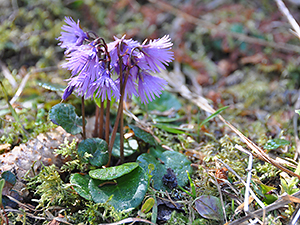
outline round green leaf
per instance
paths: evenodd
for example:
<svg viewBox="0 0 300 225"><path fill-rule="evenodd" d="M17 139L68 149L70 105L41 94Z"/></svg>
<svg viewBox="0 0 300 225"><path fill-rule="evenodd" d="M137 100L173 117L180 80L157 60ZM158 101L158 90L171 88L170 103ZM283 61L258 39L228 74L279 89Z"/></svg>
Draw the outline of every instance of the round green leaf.
<svg viewBox="0 0 300 225"><path fill-rule="evenodd" d="M163 190L163 191L168 189L163 183L162 178L167 171L165 166L162 164L157 160L152 155L147 153L142 153L137 159L137 161L142 168L147 172L149 172L149 166L151 163L154 167L150 174L152 176L150 184L157 190Z"/></svg>
<svg viewBox="0 0 300 225"><path fill-rule="evenodd" d="M198 213L203 217L209 219L219 220L219 221L223 220L224 216L220 199L214 196L212 196L204 195L195 200L195 207Z"/></svg>
<svg viewBox="0 0 300 225"><path fill-rule="evenodd" d="M54 123L57 125L62 126L67 132L72 134L74 135L80 133L81 133L82 119L78 117L76 113L75 112L75 107L69 104L60 103L55 105L50 109L49 114L49 119Z"/></svg>
<svg viewBox="0 0 300 225"><path fill-rule="evenodd" d="M107 164L108 160L108 147L107 143L103 139L97 138L92 138L84 140L78 144L78 154L80 158L83 162L89 162L91 165L99 167Z"/></svg>
<svg viewBox="0 0 300 225"><path fill-rule="evenodd" d="M70 182L73 186L74 190L82 197L88 200L92 200L92 198L89 192L88 184L89 184L90 177L87 175L84 176L80 174L76 173L74 174L72 174L70 178Z"/></svg>
<svg viewBox="0 0 300 225"><path fill-rule="evenodd" d="M91 179L89 183L89 189L93 200L97 203L104 203L109 200L108 204L112 205L115 209L119 211L128 210L138 207L141 203L147 191L148 187L148 182L147 175L142 168L138 166L138 167L131 172L127 174L116 179L116 184L112 184L112 182L103 181L94 179Z"/></svg>
<svg viewBox="0 0 300 225"><path fill-rule="evenodd" d="M178 184L179 185L183 187L184 186L190 181L188 181L187 170L191 175L193 171L192 169L190 160L188 160L186 156L178 152L174 151L166 151L162 153L162 157L161 159L164 163L165 168L172 168L177 178Z"/></svg>
<svg viewBox="0 0 300 225"><path fill-rule="evenodd" d="M137 151L138 147L137 141L133 139L129 139L131 140L124 140L124 157L127 157L133 154ZM121 157L120 156L120 134L118 133L117 132L113 147L112 151L112 155L117 158Z"/></svg>
<svg viewBox="0 0 300 225"><path fill-rule="evenodd" d="M105 168L103 169L99 169L91 170L89 173L90 177L100 180L113 180L122 176L129 173L138 167L138 163L134 162L130 163L126 163L119 166Z"/></svg>
<svg viewBox="0 0 300 225"><path fill-rule="evenodd" d="M152 177L150 182L155 190L169 190L169 188L163 184L162 178L167 172L167 168L171 168L174 172L176 176L178 184L183 187L188 184L188 180L187 171L191 174L193 171L191 165L190 167L191 162L182 154L178 152L172 151L166 151L160 154L160 159L165 163L163 164L155 158L151 154L145 153L141 155L137 158L137 161L142 168L147 171L150 164L154 165L154 170L150 173Z"/></svg>

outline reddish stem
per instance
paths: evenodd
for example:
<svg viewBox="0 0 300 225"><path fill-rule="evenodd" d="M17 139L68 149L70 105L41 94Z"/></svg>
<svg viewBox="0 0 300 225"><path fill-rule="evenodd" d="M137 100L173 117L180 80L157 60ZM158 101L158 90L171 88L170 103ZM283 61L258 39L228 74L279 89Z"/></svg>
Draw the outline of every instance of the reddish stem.
<svg viewBox="0 0 300 225"><path fill-rule="evenodd" d="M101 100L100 114L100 118L99 129L99 138L104 139L103 135L103 131L104 117L104 104Z"/></svg>
<svg viewBox="0 0 300 225"><path fill-rule="evenodd" d="M107 143L108 145L109 143L109 137L110 131L109 133L110 118L110 100L107 100L106 112L106 116L105 131L105 139Z"/></svg>
<svg viewBox="0 0 300 225"><path fill-rule="evenodd" d="M83 134L83 139L86 139L86 134L85 121L85 117L84 102L84 96L82 96L82 106L81 104L82 110L82 120Z"/></svg>

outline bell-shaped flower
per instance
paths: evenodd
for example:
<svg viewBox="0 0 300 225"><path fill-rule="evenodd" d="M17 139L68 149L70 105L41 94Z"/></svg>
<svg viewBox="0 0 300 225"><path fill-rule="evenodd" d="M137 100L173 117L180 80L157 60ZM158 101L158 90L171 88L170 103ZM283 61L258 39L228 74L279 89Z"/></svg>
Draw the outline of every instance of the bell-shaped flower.
<svg viewBox="0 0 300 225"><path fill-rule="evenodd" d="M162 70L166 69L165 66L166 65L174 59L174 54L171 50L171 46L173 45L169 36L165 34L165 36L159 39L151 40L148 44L144 44L140 46L140 51L142 54L138 56L142 59L140 59L140 63L138 64L142 69L146 70L148 69L154 72L159 72L161 68ZM145 63L146 61L147 65Z"/></svg>
<svg viewBox="0 0 300 225"><path fill-rule="evenodd" d="M102 102L107 99L111 100L112 96L113 96L117 99L119 99L120 95L120 92L115 82L110 76L110 72L108 69L104 69L106 70L103 70L97 80L90 85L89 90L87 93L87 96L93 96L94 93L96 98L100 97L100 98Z"/></svg>
<svg viewBox="0 0 300 225"><path fill-rule="evenodd" d="M142 104L143 103L148 103L155 99L155 95L157 97L160 97L160 95L164 89L164 85L165 87L167 84L167 83L164 79L150 75L148 72L142 71L141 71L138 76L139 76L138 87L138 95L140 96Z"/></svg>
<svg viewBox="0 0 300 225"><path fill-rule="evenodd" d="M84 40L88 39L88 37L86 33L80 28L78 19L77 24L76 23L71 17L65 17L65 22L69 25L64 25L63 24L62 29L61 36L57 39L62 43L59 43L60 46L67 49L67 52L72 50L74 46L79 46L83 44Z"/></svg>

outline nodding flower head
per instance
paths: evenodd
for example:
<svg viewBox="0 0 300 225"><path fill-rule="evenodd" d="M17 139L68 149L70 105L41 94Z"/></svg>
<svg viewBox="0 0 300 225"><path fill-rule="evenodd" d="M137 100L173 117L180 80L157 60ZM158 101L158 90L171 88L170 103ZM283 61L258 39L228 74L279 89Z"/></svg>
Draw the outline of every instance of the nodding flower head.
<svg viewBox="0 0 300 225"><path fill-rule="evenodd" d="M138 93L141 99L142 103L148 103L155 99L155 96L160 97L160 95L164 89L164 86L168 85L167 84L167 83L164 79L150 75L148 72L144 72L144 71L139 73L138 89Z"/></svg>
<svg viewBox="0 0 300 225"><path fill-rule="evenodd" d="M164 70L166 69L165 66L166 65L174 59L174 54L171 50L171 46L173 45L169 36L165 34L165 36L159 39L152 40L147 44L142 44L140 47L140 51L142 54L138 57L142 58L139 60L141 61L140 66L144 69L148 69L154 72L159 72L161 69Z"/></svg>
<svg viewBox="0 0 300 225"><path fill-rule="evenodd" d="M58 39L62 48L66 48L65 54L68 61L61 66L71 71L71 76L68 80L69 82L62 97L64 100L74 92L83 97L88 98L99 97L103 101L107 99L111 100L112 96L119 100L119 97L130 98L134 96L140 96L143 103L147 103L159 96L167 83L166 81L152 75L162 70L166 69L165 66L174 59L174 54L170 51L173 44L169 36L165 36L159 39L151 40L146 45L146 41L142 44L132 39L125 39L125 35L120 39L115 37L115 41L106 44L102 37L98 37L95 33L94 38L80 28L78 20L77 24L71 17L66 17L65 21L67 24L62 27L63 31ZM124 87L124 96L121 96L121 91ZM126 79L126 85L123 84Z"/></svg>
<svg viewBox="0 0 300 225"><path fill-rule="evenodd" d="M100 98L102 102L107 99L110 100L112 99L112 95L113 96L117 99L119 99L120 95L120 92L115 82L110 76L110 71L107 69L105 69L98 74L100 75L96 81L91 84L88 93L87 91L87 96L93 96L94 93L96 98L100 97Z"/></svg>
<svg viewBox="0 0 300 225"><path fill-rule="evenodd" d="M64 25L63 24L62 29L61 36L57 38L60 42L59 44L62 48L66 48L67 52L70 51L72 51L74 46L79 46L83 44L84 40L88 39L88 37L86 33L80 28L78 19L77 23L70 17L65 17L65 22L69 25Z"/></svg>

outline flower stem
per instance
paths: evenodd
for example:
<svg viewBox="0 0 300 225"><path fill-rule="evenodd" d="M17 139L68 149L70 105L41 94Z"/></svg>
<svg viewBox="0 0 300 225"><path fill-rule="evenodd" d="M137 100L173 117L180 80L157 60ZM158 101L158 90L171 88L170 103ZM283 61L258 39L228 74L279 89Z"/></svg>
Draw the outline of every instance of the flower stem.
<svg viewBox="0 0 300 225"><path fill-rule="evenodd" d="M108 149L109 156L109 160L106 166L110 166L112 148L115 140L118 127L120 119L121 119L121 114L123 114L123 105L124 99L125 87L128 79L129 73L129 69L125 76L124 81L122 83L123 77L120 78L120 90L121 94L118 109L117 114L116 121L114 125L109 144ZM120 132L122 135L123 136L123 132ZM120 145L120 151L122 149ZM124 128L122 127L121 127L120 130ZM121 138L120 140L120 144L121 144ZM121 151L120 154L121 156ZM123 156L124 158L124 155Z"/></svg>
<svg viewBox="0 0 300 225"><path fill-rule="evenodd" d="M121 165L124 161L124 127L123 112L123 102L121 106L120 105L121 109L120 122L120 163Z"/></svg>
<svg viewBox="0 0 300 225"><path fill-rule="evenodd" d="M99 111L100 111L98 106L96 103L95 121L95 124L93 133L93 137L99 137L98 131L99 127L98 129L99 125Z"/></svg>
<svg viewBox="0 0 300 225"><path fill-rule="evenodd" d="M103 132L104 116L104 104L101 100L100 114L100 118L99 129L99 138L103 139L104 138L103 136Z"/></svg>
<svg viewBox="0 0 300 225"><path fill-rule="evenodd" d="M82 96L82 105L81 103L82 111L82 120L83 134L83 139L86 139L86 135L85 124L85 116L84 101L84 96Z"/></svg>
<svg viewBox="0 0 300 225"><path fill-rule="evenodd" d="M110 131L109 133L110 118L110 100L107 100L106 112L106 116L105 131L105 139L107 143L108 145L109 143L109 137Z"/></svg>

